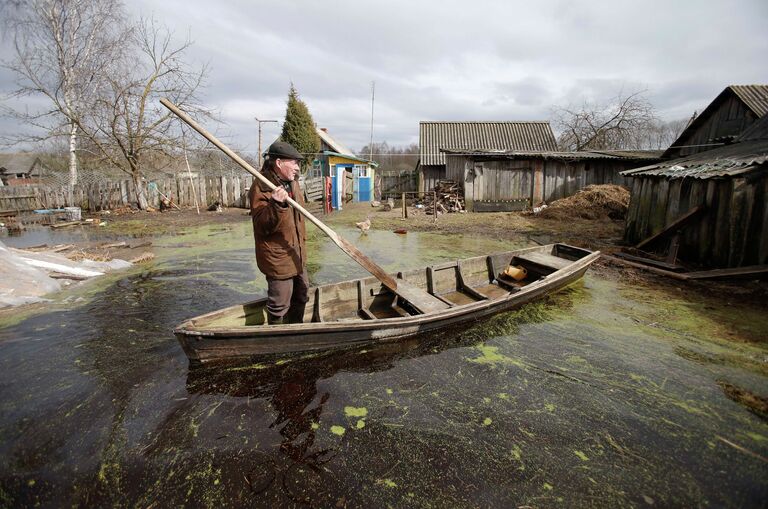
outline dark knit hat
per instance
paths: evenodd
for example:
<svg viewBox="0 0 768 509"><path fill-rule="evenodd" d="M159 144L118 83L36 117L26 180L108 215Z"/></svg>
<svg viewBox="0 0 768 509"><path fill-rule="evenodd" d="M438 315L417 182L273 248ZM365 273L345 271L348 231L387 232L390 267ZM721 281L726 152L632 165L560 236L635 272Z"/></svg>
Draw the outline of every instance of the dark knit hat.
<svg viewBox="0 0 768 509"><path fill-rule="evenodd" d="M289 143L281 141L276 141L267 149L266 154L273 160L278 158L285 159L304 160L304 157Z"/></svg>

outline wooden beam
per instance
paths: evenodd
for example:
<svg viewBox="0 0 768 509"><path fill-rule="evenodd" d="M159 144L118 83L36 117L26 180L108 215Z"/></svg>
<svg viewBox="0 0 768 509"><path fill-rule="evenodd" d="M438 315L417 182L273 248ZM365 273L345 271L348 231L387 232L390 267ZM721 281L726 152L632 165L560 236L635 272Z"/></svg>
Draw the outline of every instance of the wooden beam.
<svg viewBox="0 0 768 509"><path fill-rule="evenodd" d="M643 264L626 260L612 256L603 254L602 258L614 263L641 269L660 275L666 276L678 280L688 280L687 274L682 273L678 273L653 267Z"/></svg>
<svg viewBox="0 0 768 509"><path fill-rule="evenodd" d="M644 264L658 267L667 270L677 272L684 270L683 266L653 259L628 254L619 252L613 255L622 259Z"/></svg>
<svg viewBox="0 0 768 509"><path fill-rule="evenodd" d="M685 227L689 223L693 221L700 213L704 212L705 207L701 206L697 206L665 227L659 232L643 240L635 246L637 249L641 249L646 246L667 236L672 233Z"/></svg>
<svg viewBox="0 0 768 509"><path fill-rule="evenodd" d="M709 270L705 271L690 272L686 274L687 278L692 280L730 278L737 278L741 279L748 278L753 278L755 279L768 277L768 265L753 265L751 266L737 267L733 268Z"/></svg>

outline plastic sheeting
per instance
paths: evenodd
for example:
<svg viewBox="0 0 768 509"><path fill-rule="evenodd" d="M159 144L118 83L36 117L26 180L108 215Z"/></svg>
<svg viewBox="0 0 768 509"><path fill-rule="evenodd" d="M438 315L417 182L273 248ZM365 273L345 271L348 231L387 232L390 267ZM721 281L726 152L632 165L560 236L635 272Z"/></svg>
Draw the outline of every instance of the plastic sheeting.
<svg viewBox="0 0 768 509"><path fill-rule="evenodd" d="M132 266L130 262L118 259L105 262L86 260L75 262L60 254L49 252L33 252L9 248L0 241L0 308L22 305L46 300L42 296L59 290L63 287L60 281L49 276L49 272L57 272L82 277L93 277L101 275L109 271L123 269Z"/></svg>
<svg viewBox="0 0 768 509"><path fill-rule="evenodd" d="M8 248L0 240L0 308L36 302L43 300L41 296L61 289L61 284L57 280L50 278L45 270L30 265L13 251Z"/></svg>

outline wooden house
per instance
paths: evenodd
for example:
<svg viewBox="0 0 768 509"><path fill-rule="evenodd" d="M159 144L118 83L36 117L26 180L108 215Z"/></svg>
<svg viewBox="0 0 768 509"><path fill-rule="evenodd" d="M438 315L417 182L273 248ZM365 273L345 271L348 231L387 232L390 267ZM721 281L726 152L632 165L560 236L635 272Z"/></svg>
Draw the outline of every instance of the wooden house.
<svg viewBox="0 0 768 509"><path fill-rule="evenodd" d="M731 142L741 133L756 121L768 112L768 85L732 85L725 88L686 128L672 145L663 154L664 159L671 159L694 154L715 148Z"/></svg>
<svg viewBox="0 0 768 509"><path fill-rule="evenodd" d="M331 200L333 209L341 209L345 201L365 202L372 201L374 197L374 188L376 163L363 158L358 157L349 149L332 137L325 128L317 128L317 133L321 141L321 150L315 159L307 177L308 184L320 177L330 177L332 183Z"/></svg>
<svg viewBox="0 0 768 509"><path fill-rule="evenodd" d="M419 162L417 166L420 193L434 188L438 180L446 179L446 156L444 150L482 150L553 151L557 150L555 137L548 122L544 121L464 122L450 122L422 121L419 127Z"/></svg>
<svg viewBox="0 0 768 509"><path fill-rule="evenodd" d="M549 202L568 196L589 185L598 184L609 184L626 185L628 179L620 174L621 171L659 161L662 151L588 151L574 152L461 149L444 150L446 162L445 178L460 183L463 190L467 210L477 212L522 210L543 202Z"/></svg>
<svg viewBox="0 0 768 509"><path fill-rule="evenodd" d="M624 238L631 244L644 243L643 249L659 251L676 250L677 258L708 268L726 268L768 264L768 115L764 115L730 144L656 164L623 172L624 176L632 178L631 197Z"/></svg>
<svg viewBox="0 0 768 509"><path fill-rule="evenodd" d="M39 183L50 171L48 167L42 162L39 156L33 153L8 153L4 154L0 154L0 181L2 181L2 185L30 185Z"/></svg>

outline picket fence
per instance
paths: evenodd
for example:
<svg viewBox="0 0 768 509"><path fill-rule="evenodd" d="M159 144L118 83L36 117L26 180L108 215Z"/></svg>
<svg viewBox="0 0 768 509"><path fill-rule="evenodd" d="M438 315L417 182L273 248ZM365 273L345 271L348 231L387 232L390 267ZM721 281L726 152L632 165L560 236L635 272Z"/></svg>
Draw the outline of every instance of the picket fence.
<svg viewBox="0 0 768 509"><path fill-rule="evenodd" d="M0 213L18 213L41 209L58 209L69 206L76 206L89 211L109 210L129 206L136 203L136 198L132 183L128 180L112 180L75 186L70 200L67 186L53 187L42 185L8 186L0 187ZM150 206L158 208L163 197L171 199L173 203L181 207L195 207L205 208L216 202L226 207L247 208L247 194L253 179L252 175L236 176L223 176L190 178L186 177L159 179L149 182L144 189Z"/></svg>

